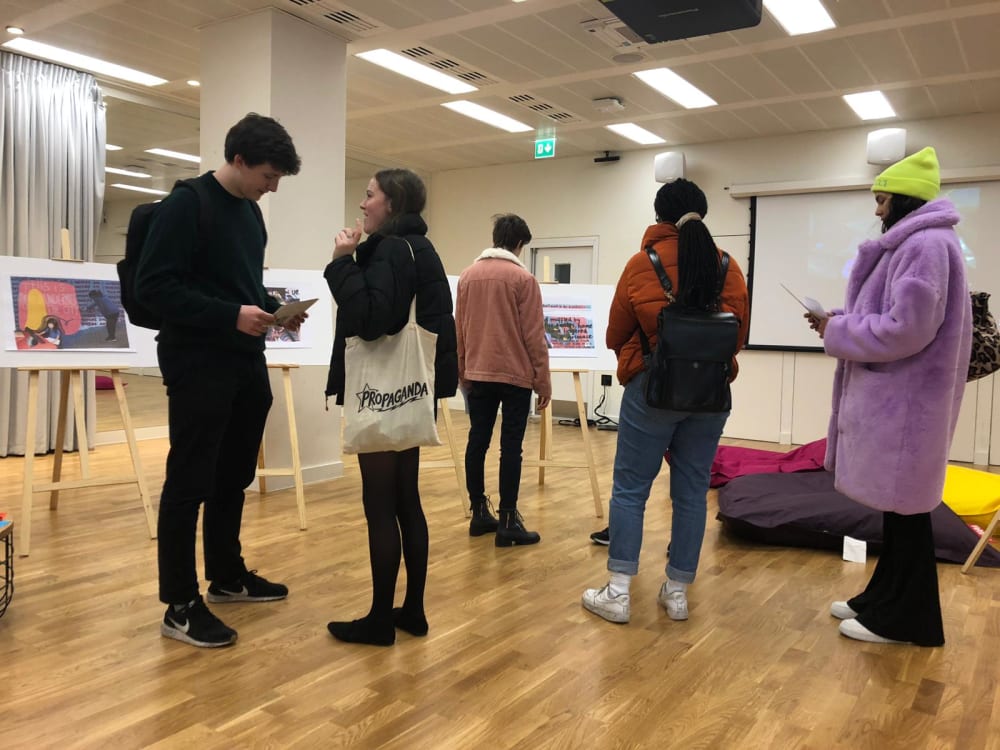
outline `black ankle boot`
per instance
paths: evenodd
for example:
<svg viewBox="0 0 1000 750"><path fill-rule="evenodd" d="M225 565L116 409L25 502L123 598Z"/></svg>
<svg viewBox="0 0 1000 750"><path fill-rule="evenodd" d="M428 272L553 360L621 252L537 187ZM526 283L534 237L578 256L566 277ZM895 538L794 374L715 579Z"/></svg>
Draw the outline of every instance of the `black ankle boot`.
<svg viewBox="0 0 1000 750"><path fill-rule="evenodd" d="M501 508L499 512L500 518L496 532L495 547L507 547L517 545L529 545L539 543L540 535L536 532L526 530L523 523L523 519L517 510L507 510Z"/></svg>
<svg viewBox="0 0 1000 750"><path fill-rule="evenodd" d="M496 532L498 525L498 519L493 515L491 506L488 497L476 499L471 501L472 516L470 520L469 531L469 536L480 536L489 533Z"/></svg>

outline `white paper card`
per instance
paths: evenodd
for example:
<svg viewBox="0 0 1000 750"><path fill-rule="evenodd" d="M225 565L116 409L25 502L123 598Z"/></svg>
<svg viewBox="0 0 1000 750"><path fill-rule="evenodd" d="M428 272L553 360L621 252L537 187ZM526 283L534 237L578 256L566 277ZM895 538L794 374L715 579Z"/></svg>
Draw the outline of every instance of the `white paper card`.
<svg viewBox="0 0 1000 750"><path fill-rule="evenodd" d="M866 563L866 557L867 543L864 541L845 536L843 543L843 560L850 562Z"/></svg>
<svg viewBox="0 0 1000 750"><path fill-rule="evenodd" d="M828 316L821 303L808 296L804 296L801 298L794 293L784 284L780 284L784 290L803 306L807 310L814 315L820 318L824 318Z"/></svg>

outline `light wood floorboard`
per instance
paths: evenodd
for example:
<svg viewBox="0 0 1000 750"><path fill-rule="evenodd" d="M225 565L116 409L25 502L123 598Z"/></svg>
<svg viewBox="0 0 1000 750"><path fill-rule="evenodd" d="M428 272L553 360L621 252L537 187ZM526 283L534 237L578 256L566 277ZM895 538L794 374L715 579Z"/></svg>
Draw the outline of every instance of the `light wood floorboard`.
<svg viewBox="0 0 1000 750"><path fill-rule="evenodd" d="M469 538L451 469L424 470L420 482L431 535L427 609L431 634L421 640L401 633L392 649L340 644L326 633L326 622L365 614L371 590L357 462L348 455L344 478L306 487L310 529L299 532L293 490L247 498L243 536L247 564L292 589L288 601L212 606L241 636L232 649L199 650L159 636L155 543L148 539L138 496L132 489L64 491L58 511L49 512L44 495L36 495L31 557L15 559L16 595L0 626L0 748L39 748L577 748L907 748L1000 749L1000 571L979 568L962 577L958 565L939 565L947 644L939 649L862 644L840 637L828 603L858 592L873 567L844 562L834 553L758 546L726 536L717 520L714 491L698 580L690 590L690 620L673 623L656 604L670 519L666 473L658 477L647 511L640 575L633 582L632 623L614 626L581 609L582 589L606 582L606 548L592 545L587 536L606 522L593 516L587 471L550 469L544 488L526 468L520 506L528 525L543 535L537 547L496 549L491 536ZM0 459L0 508L15 515L20 506L21 459ZM609 493L615 433L594 433L602 491ZM166 440L139 443L152 488L161 484ZM93 471L118 472L128 464L126 446L102 446L92 455ZM576 457L582 444L572 427L555 428L555 456ZM538 426L529 425L525 454L537 450ZM447 459L446 447L424 451L425 458ZM468 420L454 413L463 445ZM496 460L490 459L487 477L496 486Z"/></svg>

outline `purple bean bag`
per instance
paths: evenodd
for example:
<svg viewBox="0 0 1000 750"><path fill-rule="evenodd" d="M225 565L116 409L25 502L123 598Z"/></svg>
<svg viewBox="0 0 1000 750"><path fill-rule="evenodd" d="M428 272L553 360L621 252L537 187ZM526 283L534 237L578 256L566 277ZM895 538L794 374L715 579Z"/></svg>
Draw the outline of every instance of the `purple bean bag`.
<svg viewBox="0 0 1000 750"><path fill-rule="evenodd" d="M720 489L718 496L719 512L717 516L726 531L736 536L767 544L841 551L844 536L867 541L871 553L878 554L882 539L882 513L855 502L834 489L834 477L829 471L751 474L736 478ZM937 560L963 564L980 538L943 502L931 514ZM1000 568L1000 552L987 545L976 565Z"/></svg>

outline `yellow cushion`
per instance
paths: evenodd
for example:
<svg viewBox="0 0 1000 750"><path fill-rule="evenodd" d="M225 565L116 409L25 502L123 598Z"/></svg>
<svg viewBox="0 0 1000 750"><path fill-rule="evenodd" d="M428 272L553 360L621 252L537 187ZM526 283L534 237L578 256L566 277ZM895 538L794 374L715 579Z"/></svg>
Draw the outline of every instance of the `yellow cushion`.
<svg viewBox="0 0 1000 750"><path fill-rule="evenodd" d="M944 502L967 523L974 523L984 528L988 525L993 516L1000 507L1000 475L964 467L949 465L947 468L943 496Z"/></svg>

